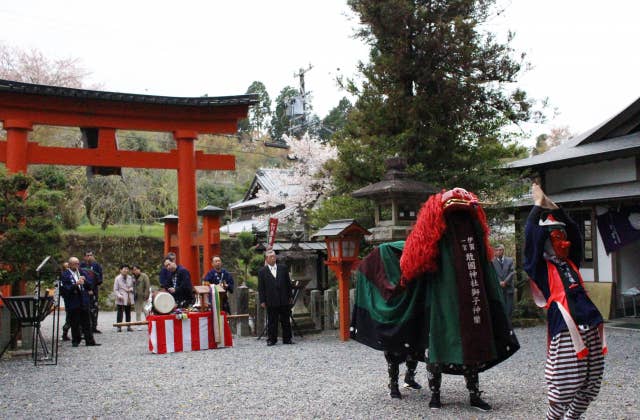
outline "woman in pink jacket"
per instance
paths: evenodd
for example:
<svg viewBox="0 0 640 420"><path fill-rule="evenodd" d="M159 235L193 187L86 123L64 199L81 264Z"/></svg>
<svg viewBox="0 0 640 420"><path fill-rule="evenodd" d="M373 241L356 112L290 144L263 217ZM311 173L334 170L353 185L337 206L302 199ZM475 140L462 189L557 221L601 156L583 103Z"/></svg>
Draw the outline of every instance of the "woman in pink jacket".
<svg viewBox="0 0 640 420"><path fill-rule="evenodd" d="M129 273L129 267L126 263L120 266L120 274L115 278L114 285L114 292L116 296L117 314L117 323L122 322L123 309L124 310L126 322L131 322L131 307L134 303L134 279ZM126 331L133 331L129 325ZM121 332L121 327L118 327L116 331Z"/></svg>

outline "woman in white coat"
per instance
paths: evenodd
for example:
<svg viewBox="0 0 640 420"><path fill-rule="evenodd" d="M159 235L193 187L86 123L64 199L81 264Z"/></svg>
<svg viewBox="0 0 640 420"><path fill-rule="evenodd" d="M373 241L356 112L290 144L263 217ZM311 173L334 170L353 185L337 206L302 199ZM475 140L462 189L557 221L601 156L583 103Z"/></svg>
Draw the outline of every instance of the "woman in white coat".
<svg viewBox="0 0 640 420"><path fill-rule="evenodd" d="M134 279L129 273L129 267L126 263L120 266L120 274L114 279L114 292L116 297L117 313L117 323L122 322L122 316L124 311L126 322L131 322L131 307L134 303ZM134 331L129 325L126 331ZM118 327L116 331L121 332L121 327Z"/></svg>

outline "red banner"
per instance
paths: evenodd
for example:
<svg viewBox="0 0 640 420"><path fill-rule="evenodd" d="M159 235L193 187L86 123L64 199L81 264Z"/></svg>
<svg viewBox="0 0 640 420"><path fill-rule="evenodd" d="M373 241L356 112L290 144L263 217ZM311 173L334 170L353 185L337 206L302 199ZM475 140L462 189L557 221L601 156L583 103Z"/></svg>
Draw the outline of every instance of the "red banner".
<svg viewBox="0 0 640 420"><path fill-rule="evenodd" d="M278 218L269 218L269 222L268 241L268 249L274 248L273 247L275 240L278 222Z"/></svg>

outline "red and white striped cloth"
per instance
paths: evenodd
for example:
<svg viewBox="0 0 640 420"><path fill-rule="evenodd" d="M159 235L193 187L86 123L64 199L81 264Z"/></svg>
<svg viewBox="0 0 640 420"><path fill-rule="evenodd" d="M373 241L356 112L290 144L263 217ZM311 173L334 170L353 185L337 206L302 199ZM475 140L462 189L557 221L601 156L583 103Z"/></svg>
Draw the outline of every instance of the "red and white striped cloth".
<svg viewBox="0 0 640 420"><path fill-rule="evenodd" d="M207 312L189 312L186 319L178 319L176 314L162 315L152 315L148 317L149 350L154 353L161 354L175 352L195 351L233 346L231 331L226 319L226 314L221 314L223 333L214 335L214 320L211 310ZM219 342L215 341L217 337Z"/></svg>

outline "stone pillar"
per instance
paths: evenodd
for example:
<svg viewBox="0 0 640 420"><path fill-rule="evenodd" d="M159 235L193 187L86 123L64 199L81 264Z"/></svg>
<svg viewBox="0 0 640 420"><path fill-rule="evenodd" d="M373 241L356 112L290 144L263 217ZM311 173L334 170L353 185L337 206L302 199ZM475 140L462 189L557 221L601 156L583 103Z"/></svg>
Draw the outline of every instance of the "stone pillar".
<svg viewBox="0 0 640 420"><path fill-rule="evenodd" d="M249 313L249 288L243 284L242 286L236 287L234 293L235 299L232 300L235 301L236 312L235 313L240 315ZM236 334L239 336L251 336L251 331L249 327L248 318L238 318L236 321Z"/></svg>
<svg viewBox="0 0 640 420"><path fill-rule="evenodd" d="M324 313L325 317L324 322L324 329L329 330L338 328L339 315L337 299L337 291L334 289L327 289L324 293Z"/></svg>
<svg viewBox="0 0 640 420"><path fill-rule="evenodd" d="M322 317L323 319L323 301L322 292L319 290L312 290L310 293L310 310L311 316L315 329L322 330L323 328Z"/></svg>
<svg viewBox="0 0 640 420"><path fill-rule="evenodd" d="M4 306L0 305L0 350L5 347L5 345L9 342L11 335L11 315L9 310Z"/></svg>
<svg viewBox="0 0 640 420"><path fill-rule="evenodd" d="M259 294L257 291L255 300L256 304L255 332L258 337L261 335L266 339L266 310L260 306Z"/></svg>

